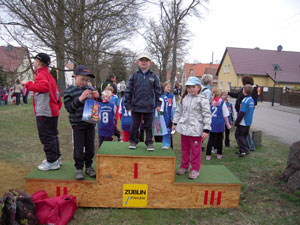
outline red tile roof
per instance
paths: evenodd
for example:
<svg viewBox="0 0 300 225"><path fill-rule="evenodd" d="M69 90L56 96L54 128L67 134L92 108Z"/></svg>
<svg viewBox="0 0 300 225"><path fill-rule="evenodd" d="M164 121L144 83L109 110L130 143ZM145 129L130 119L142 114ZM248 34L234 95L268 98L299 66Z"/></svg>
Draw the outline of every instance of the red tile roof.
<svg viewBox="0 0 300 225"><path fill-rule="evenodd" d="M272 64L277 64L281 66L282 71L278 71L276 77L276 82L283 82L300 83L300 52L285 51L269 50L256 49L236 48L228 47L225 52L223 56L222 63L227 51L229 55L236 73L239 75L247 74L252 75L268 75L274 80L275 71L274 73Z"/></svg>
<svg viewBox="0 0 300 225"><path fill-rule="evenodd" d="M185 69L186 76L189 77L191 69L192 71L193 69L194 76L203 77L201 76L207 73L211 74L215 77L217 69L218 69L219 65L220 64L213 64L213 71L211 71L211 64L201 64L203 63L191 64L185 63L184 67Z"/></svg>
<svg viewBox="0 0 300 225"><path fill-rule="evenodd" d="M11 46L7 47L5 46L0 46L0 65L5 72L15 72L23 62L24 59L26 55L26 49L22 47L15 47Z"/></svg>

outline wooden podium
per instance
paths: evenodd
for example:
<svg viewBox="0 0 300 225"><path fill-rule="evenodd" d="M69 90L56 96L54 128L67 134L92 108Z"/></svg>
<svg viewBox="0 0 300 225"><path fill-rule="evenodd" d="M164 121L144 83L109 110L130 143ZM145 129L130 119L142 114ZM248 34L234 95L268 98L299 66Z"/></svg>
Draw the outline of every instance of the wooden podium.
<svg viewBox="0 0 300 225"><path fill-rule="evenodd" d="M45 190L50 197L66 194L76 196L78 206L85 207L145 208L234 208L239 206L241 183L225 166L217 165L201 166L200 175L197 179L193 180L188 179L187 175L179 176L175 174L175 165L176 159L173 150L169 150L161 149L161 144L155 144L155 151L148 152L144 143L140 143L135 150L128 149L129 143L113 142L104 142L97 153L95 167L97 174L97 178L91 178L85 175L85 180L81 181L75 180L75 173L74 162L64 162L60 169L55 171L39 171L37 168L26 176L26 192L30 193L34 193L40 190Z"/></svg>

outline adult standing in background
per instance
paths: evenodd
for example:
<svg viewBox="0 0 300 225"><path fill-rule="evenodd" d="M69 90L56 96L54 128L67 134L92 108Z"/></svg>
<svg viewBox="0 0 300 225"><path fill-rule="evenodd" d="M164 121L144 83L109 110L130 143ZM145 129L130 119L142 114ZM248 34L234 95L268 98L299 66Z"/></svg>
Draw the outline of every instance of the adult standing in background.
<svg viewBox="0 0 300 225"><path fill-rule="evenodd" d="M242 82L243 86L244 86L248 84L252 86L253 88L253 90L251 96L252 97L254 101L254 105L257 105L257 100L258 96L257 87L258 86L254 85L254 81L252 77L248 75L246 75L242 77ZM228 95L234 98L236 98L235 109L237 113L237 117L240 111L241 103L245 96L243 92L243 87L242 87L239 92L236 93L232 92L228 92ZM254 151L255 149L255 147L251 136L251 132L249 132L247 137L250 151Z"/></svg>
<svg viewBox="0 0 300 225"><path fill-rule="evenodd" d="M204 93L209 101L210 102L212 96L211 87L212 82L213 78L214 77L210 74L204 74L201 79L202 87L202 88L201 92Z"/></svg>
<svg viewBox="0 0 300 225"><path fill-rule="evenodd" d="M120 91L121 97L123 97L125 93L126 89L126 85L124 80L123 79L120 83Z"/></svg>
<svg viewBox="0 0 300 225"><path fill-rule="evenodd" d="M117 85L115 84L116 78L116 76L112 74L111 74L107 80L103 83L100 84L98 88L98 92L100 93L105 90L106 87L111 86L112 86L114 90L113 89L113 93L116 95L118 94L117 89Z"/></svg>
<svg viewBox="0 0 300 225"><path fill-rule="evenodd" d="M23 101L24 104L27 104L28 103L27 99L28 101L28 93L29 93L26 87L27 86L24 86L22 91Z"/></svg>
<svg viewBox="0 0 300 225"><path fill-rule="evenodd" d="M21 83L20 85L20 80L18 79L17 78L16 83L14 86L14 95L16 98L16 105L19 105L20 104L20 100L21 94L23 89Z"/></svg>

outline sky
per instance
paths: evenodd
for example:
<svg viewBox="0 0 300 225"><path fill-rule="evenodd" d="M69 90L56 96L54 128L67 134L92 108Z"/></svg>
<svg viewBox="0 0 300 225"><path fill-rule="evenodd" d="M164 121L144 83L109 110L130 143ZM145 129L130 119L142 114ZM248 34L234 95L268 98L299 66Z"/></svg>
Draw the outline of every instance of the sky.
<svg viewBox="0 0 300 225"><path fill-rule="evenodd" d="M210 63L212 60L212 54L214 63L220 62L225 51L226 47L253 48L259 47L261 49L276 50L278 45L282 45L284 51L295 51L300 52L300 0L210 0L206 6L208 10L201 10L202 14L202 19L188 17L186 21L192 34L187 45L188 53L185 57L184 63ZM132 40L125 44L121 47L126 47L136 52L141 52L146 48L146 44L144 40L140 35L136 35ZM159 16L159 10L151 5L147 8L148 12L144 13L147 19L154 16ZM160 2L157 0L153 0L153 2ZM185 0L186 3L191 0Z"/></svg>
<svg viewBox="0 0 300 225"><path fill-rule="evenodd" d="M210 0L207 6L207 10L202 10L202 19L194 18L191 17L186 20L193 35L190 39L188 45L188 53L185 58L185 63L210 63L213 57L213 62L220 62L225 51L226 47L253 48L259 47L261 49L276 50L278 45L282 45L284 51L296 51L300 52L300 0ZM140 49L145 48L145 44L141 37L138 36L132 49L137 51Z"/></svg>

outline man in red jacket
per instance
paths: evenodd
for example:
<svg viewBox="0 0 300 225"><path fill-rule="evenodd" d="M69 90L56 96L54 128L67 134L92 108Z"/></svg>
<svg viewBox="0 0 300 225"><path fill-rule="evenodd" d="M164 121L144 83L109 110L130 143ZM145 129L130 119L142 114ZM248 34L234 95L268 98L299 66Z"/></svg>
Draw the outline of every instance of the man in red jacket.
<svg viewBox="0 0 300 225"><path fill-rule="evenodd" d="M56 84L56 81L49 72L48 67L50 63L50 57L44 53L40 53L35 56L33 65L35 71L33 77L34 82L30 81L26 83L27 82L22 82L23 86L24 84L29 91L33 91L33 103L34 111L36 118L38 132L41 143L44 145L44 151L46 155L46 159L38 167L39 170L52 170L59 169L61 165L61 157L59 145L58 132L57 128L58 122L59 111L62 105L59 91Z"/></svg>

